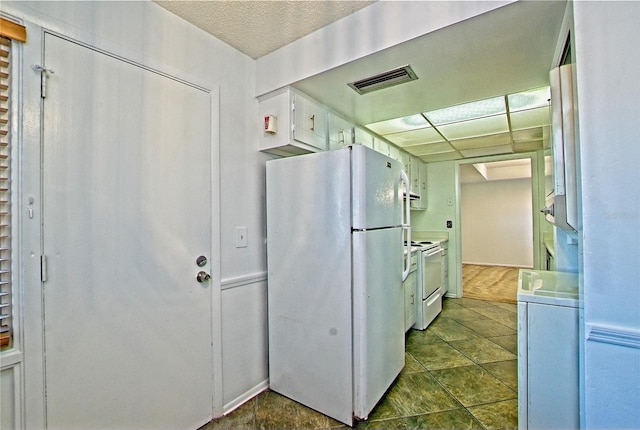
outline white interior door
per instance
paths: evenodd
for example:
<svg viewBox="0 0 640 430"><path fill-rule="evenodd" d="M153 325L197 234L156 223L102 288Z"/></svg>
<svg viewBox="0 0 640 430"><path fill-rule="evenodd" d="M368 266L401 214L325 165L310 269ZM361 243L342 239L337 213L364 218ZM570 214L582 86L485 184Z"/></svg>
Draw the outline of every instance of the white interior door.
<svg viewBox="0 0 640 430"><path fill-rule="evenodd" d="M53 35L45 35L45 65L56 72L48 77L44 113L43 162L43 243L47 271L44 283L47 423L49 428L171 428L195 428L212 418L212 281L198 282L195 275L200 271L210 272L211 262L199 268L195 259L201 255L210 260L212 255L211 94L170 78Z"/></svg>

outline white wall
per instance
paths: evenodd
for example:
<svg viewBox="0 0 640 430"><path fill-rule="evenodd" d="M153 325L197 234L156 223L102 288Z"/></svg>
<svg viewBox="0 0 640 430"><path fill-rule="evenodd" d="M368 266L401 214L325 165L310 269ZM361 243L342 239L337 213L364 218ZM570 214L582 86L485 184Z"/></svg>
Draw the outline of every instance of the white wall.
<svg viewBox="0 0 640 430"><path fill-rule="evenodd" d="M38 63L42 28L47 29L214 91L219 97L218 123L220 198L215 200L214 226L220 229L219 252L216 259L212 257L214 284L223 286L217 304L226 308L213 313L221 318L214 328L214 338L224 343L215 348L229 350L248 367L239 370L231 359L217 361L222 374L213 378L220 390L215 401L221 405L241 396L240 390L245 389L248 396L252 393L252 387L263 386L268 377L266 370L265 300L266 284L264 205L264 155L256 151L257 103L255 96L255 61L211 36L180 19L150 1L113 2L104 1L68 2L20 2L2 1L2 12L23 21L28 27L28 42L24 45L25 61L23 75L24 94L33 93L32 87L38 84L30 65ZM25 392L24 403L17 408L25 407L26 428L41 428L44 424L44 406L42 364L42 315L40 289L34 258L29 257L27 250L32 249L37 257L40 241L30 231L23 237L35 243L25 243L24 294L24 346L25 368L24 372L25 389L16 386L17 392ZM25 100L24 147L25 154L38 156L35 148L39 147L39 97ZM22 169L24 192L38 196L38 166L25 157ZM235 226L246 226L248 230L248 247L235 248ZM236 332L241 317L245 336L227 335ZM250 318L244 318L247 307L259 310ZM222 378L232 382L223 385Z"/></svg>
<svg viewBox="0 0 640 430"><path fill-rule="evenodd" d="M533 229L531 183L531 179L514 179L465 183L461 185L461 197L460 201L462 240L462 262L472 264L498 265L533 268Z"/></svg>
<svg viewBox="0 0 640 430"><path fill-rule="evenodd" d="M461 262L459 248L458 228L447 228L447 221L451 220L455 223L458 209L456 165L452 160L447 162L429 163L427 167L427 209L423 211L411 211L411 228L417 231L446 232L448 236L449 280L449 290L446 296L460 297L462 293ZM447 204L451 199L452 205Z"/></svg>
<svg viewBox="0 0 640 430"><path fill-rule="evenodd" d="M573 3L575 51L579 120L579 150L582 187L582 224L580 228L582 243L582 285L584 304L584 396L583 425L589 428L640 428L640 269L640 153L638 121L640 117L640 82L640 57L631 53L637 51L640 34L640 2L594 2L578 1Z"/></svg>

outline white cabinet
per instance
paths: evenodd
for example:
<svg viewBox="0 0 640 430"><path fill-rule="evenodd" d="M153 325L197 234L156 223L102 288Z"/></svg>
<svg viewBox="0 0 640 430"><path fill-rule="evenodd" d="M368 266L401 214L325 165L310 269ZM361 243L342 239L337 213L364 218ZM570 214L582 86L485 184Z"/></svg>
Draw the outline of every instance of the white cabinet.
<svg viewBox="0 0 640 430"><path fill-rule="evenodd" d="M424 210L427 208L427 165L415 157L411 157L410 170L411 190L415 197L411 202L411 209Z"/></svg>
<svg viewBox="0 0 640 430"><path fill-rule="evenodd" d="M259 150L281 156L302 154L327 150L328 135L327 116L328 112L327 108L305 95L291 88L285 88L259 98L259 117L262 128L259 143ZM269 114L277 119L277 132L266 131L264 127L265 118Z"/></svg>
<svg viewBox="0 0 640 430"><path fill-rule="evenodd" d="M327 108L304 95L297 93L293 93L293 97L294 123L292 128L294 140L308 144L321 150L327 150L327 134L328 130L327 123L327 118L328 112Z"/></svg>
<svg viewBox="0 0 640 430"><path fill-rule="evenodd" d="M411 259L411 267L409 275L403 283L405 302L404 308L405 316L405 332L409 330L416 322L416 310L417 278L417 262L419 253L413 251Z"/></svg>
<svg viewBox="0 0 640 430"><path fill-rule="evenodd" d="M353 134L354 135L353 131L354 125L341 117L329 111L328 118L329 150L331 150L340 148L354 144Z"/></svg>
<svg viewBox="0 0 640 430"><path fill-rule="evenodd" d="M579 377L578 362L579 346L578 274L564 272L536 271L521 269L518 281L518 411L519 429L579 429Z"/></svg>
<svg viewBox="0 0 640 430"><path fill-rule="evenodd" d="M390 156L389 143L379 138L374 136L373 139L373 149L378 152L386 156Z"/></svg>
<svg viewBox="0 0 640 430"><path fill-rule="evenodd" d="M359 127L354 127L354 143L363 145L369 148L374 149L373 142L373 136L365 130Z"/></svg>

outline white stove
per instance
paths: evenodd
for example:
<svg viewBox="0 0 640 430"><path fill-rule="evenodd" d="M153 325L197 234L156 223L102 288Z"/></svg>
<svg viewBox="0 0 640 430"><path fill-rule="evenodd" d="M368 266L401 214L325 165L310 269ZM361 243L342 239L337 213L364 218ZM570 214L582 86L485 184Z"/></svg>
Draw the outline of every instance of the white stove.
<svg viewBox="0 0 640 430"><path fill-rule="evenodd" d="M411 241L411 250L420 253L418 261L417 293L418 301L416 320L414 328L421 330L425 330L428 326L442 310L442 300L443 292L442 283L444 263L443 256L443 249L438 241Z"/></svg>

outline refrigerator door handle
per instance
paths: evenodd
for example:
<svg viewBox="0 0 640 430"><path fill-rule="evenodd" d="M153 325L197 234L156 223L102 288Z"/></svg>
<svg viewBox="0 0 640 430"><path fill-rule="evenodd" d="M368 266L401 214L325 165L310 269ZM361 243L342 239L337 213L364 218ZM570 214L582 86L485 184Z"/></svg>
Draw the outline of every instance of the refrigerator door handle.
<svg viewBox="0 0 640 430"><path fill-rule="evenodd" d="M407 175L404 171L400 171L401 175L400 180L405 183L406 191L403 198L405 205L402 218L402 228L406 233L406 240L405 244L406 248L404 268L402 275L402 281L404 282L407 278L410 272L411 266L411 235L410 212L410 198L409 198L411 189L410 182Z"/></svg>

